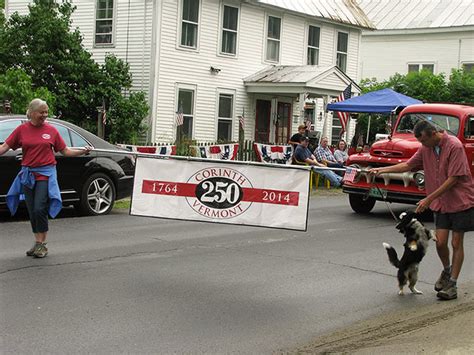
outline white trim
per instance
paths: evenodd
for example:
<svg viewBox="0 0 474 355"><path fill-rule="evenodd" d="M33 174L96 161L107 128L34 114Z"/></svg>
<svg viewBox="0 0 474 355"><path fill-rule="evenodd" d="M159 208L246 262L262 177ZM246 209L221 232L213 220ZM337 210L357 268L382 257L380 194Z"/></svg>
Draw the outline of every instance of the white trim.
<svg viewBox="0 0 474 355"><path fill-rule="evenodd" d="M174 130L173 134L176 140L176 133L177 129L176 122L176 112L179 108L179 104L178 100L179 96L179 90L188 91L193 91L192 114L184 114L184 116L192 116L192 133L190 139L194 139L195 135L196 117L196 113L197 91L197 84L180 83L176 82L175 85L175 96L173 110L173 124Z"/></svg>
<svg viewBox="0 0 474 355"><path fill-rule="evenodd" d="M344 31L345 30L336 29L335 32L335 42L334 40L335 49L334 53L335 53L334 61L334 65L338 66L337 65L337 57L338 53L344 54L345 53L346 57L346 68L343 69L339 67L338 68L345 73L347 72L349 60L349 44L350 32ZM340 52L338 50L338 33L342 33L347 35L347 47L346 52Z"/></svg>
<svg viewBox="0 0 474 355"><path fill-rule="evenodd" d="M93 48L115 47L116 33L117 11L117 6L118 0L111 0L113 1L112 5L113 7L112 12L113 10L112 19L112 30L111 34L112 36L111 43L96 43L96 38L97 32L96 34L97 26L97 9L98 1L100 0L94 0L93 33Z"/></svg>
<svg viewBox="0 0 474 355"><path fill-rule="evenodd" d="M424 65L432 65L433 67L433 74L436 74L436 62L434 61L410 61L406 63L406 73L409 73L409 66L412 65L418 65L418 72L420 72L423 68Z"/></svg>
<svg viewBox="0 0 474 355"><path fill-rule="evenodd" d="M155 2L154 0L153 4L152 27L152 37L151 56L150 79L150 95L149 100L151 100L151 107L150 128L151 126L150 142L156 142L157 121L158 95L155 94L158 88L159 68L161 52L161 36L158 34L161 32L162 24L162 2Z"/></svg>
<svg viewBox="0 0 474 355"><path fill-rule="evenodd" d="M277 15L273 13L270 13L266 12L265 15L264 36L263 37L264 42L263 49L263 62L266 64L279 64L281 61L282 44L283 24L283 16L281 15ZM268 39L268 27L269 17L277 18L280 19L280 36L278 40L272 38ZM277 61L269 60L267 58L267 46L268 40L274 41L278 41L279 46L278 47L278 59Z"/></svg>
<svg viewBox="0 0 474 355"><path fill-rule="evenodd" d="M195 52L199 52L200 38L201 25L202 11L202 4L203 0L199 0L198 18L197 27L196 46L194 47L186 46L181 44L182 29L183 15L183 0L179 0L178 10L177 17L177 28L176 49ZM188 24L192 22L186 21Z"/></svg>
<svg viewBox="0 0 474 355"><path fill-rule="evenodd" d="M305 25L305 35L304 39L305 43L304 48L304 61L303 65L309 65L308 60L308 52L309 48L317 49L318 51L318 55L317 64L313 64L315 65L319 65L320 60L321 40L322 27L323 26L314 24L315 23L306 22ZM315 47L311 46L311 48L308 43L309 39L309 31L310 27L314 27L319 29L319 47Z"/></svg>
<svg viewBox="0 0 474 355"><path fill-rule="evenodd" d="M474 25L469 25L465 26L447 27L425 28L412 28L402 29L386 30L366 31L362 31L362 36L376 36L399 35L426 34L433 33L439 33L462 32L470 32L474 31Z"/></svg>
<svg viewBox="0 0 474 355"><path fill-rule="evenodd" d="M219 120L227 120L231 122L231 134L230 141L233 141L235 136L235 122L236 110L235 112L236 104L236 89L221 88L217 87L216 90L216 96L215 127L215 132L214 136L216 141L218 140L218 124ZM219 113L220 95L228 95L232 96L232 105L231 116L230 118L224 117L219 117Z"/></svg>
<svg viewBox="0 0 474 355"><path fill-rule="evenodd" d="M218 36L217 55L222 57L231 58L235 59L238 58L239 49L239 45L241 13L241 9L240 5L232 2L228 0L225 0L220 2L219 17L219 31ZM224 27L223 29L224 11L224 6L235 8L238 10L237 26L237 30L235 31L236 35L236 50L235 54L230 53L222 52L222 46ZM229 32L235 32L230 30L229 30Z"/></svg>

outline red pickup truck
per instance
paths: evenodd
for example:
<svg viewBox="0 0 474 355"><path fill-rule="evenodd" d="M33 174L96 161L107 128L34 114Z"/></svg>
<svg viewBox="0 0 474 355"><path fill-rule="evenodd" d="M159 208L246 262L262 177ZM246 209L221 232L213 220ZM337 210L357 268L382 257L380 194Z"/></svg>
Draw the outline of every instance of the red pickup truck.
<svg viewBox="0 0 474 355"><path fill-rule="evenodd" d="M426 195L424 188L424 174L422 170L402 173L395 173L383 174L379 177L369 176L364 170L374 167L392 165L407 161L417 150L420 144L413 135L414 125L420 120L428 120L440 129L444 130L449 134L456 136L463 143L470 166L472 175L474 176L474 107L454 104L422 104L409 106L401 112L389 138L373 143L369 153L358 153L350 156L347 164L363 170L357 174L355 180L344 184L343 191L348 194L351 207L356 213L369 213L377 201L383 201L415 204Z"/></svg>

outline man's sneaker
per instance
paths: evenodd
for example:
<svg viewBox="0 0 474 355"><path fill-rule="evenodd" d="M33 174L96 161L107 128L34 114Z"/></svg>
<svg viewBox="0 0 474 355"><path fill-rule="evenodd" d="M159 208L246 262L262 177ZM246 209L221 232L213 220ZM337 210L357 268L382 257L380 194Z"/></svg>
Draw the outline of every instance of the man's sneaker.
<svg viewBox="0 0 474 355"><path fill-rule="evenodd" d="M38 242L35 242L33 246L28 250L26 251L26 255L29 256L33 256L36 249L37 248L42 244Z"/></svg>
<svg viewBox="0 0 474 355"><path fill-rule="evenodd" d="M447 286L437 293L437 297L442 299L445 300L449 300L456 299L457 297L457 287L455 282L453 281L448 281Z"/></svg>
<svg viewBox="0 0 474 355"><path fill-rule="evenodd" d="M434 287L435 291L440 291L444 289L447 285L450 279L450 273L449 273L444 270L443 270L440 276L436 282Z"/></svg>
<svg viewBox="0 0 474 355"><path fill-rule="evenodd" d="M40 243L40 244L35 250L33 253L33 256L37 258L43 258L47 256L48 252L48 250L46 246L46 243Z"/></svg>

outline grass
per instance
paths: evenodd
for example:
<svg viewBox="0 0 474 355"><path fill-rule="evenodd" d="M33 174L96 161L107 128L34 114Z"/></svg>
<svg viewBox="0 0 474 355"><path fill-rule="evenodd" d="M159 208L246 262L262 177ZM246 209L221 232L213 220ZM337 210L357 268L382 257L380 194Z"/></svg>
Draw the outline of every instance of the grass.
<svg viewBox="0 0 474 355"><path fill-rule="evenodd" d="M128 209L130 208L130 204L131 202L130 198L127 198L123 199L115 201L114 208L115 209Z"/></svg>

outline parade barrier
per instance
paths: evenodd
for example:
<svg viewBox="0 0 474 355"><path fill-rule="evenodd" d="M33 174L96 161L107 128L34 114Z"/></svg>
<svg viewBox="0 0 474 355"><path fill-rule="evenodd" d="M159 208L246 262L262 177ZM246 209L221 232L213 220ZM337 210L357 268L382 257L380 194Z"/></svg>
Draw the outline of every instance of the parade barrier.
<svg viewBox="0 0 474 355"><path fill-rule="evenodd" d="M190 147L193 152L195 157L225 160L235 160L237 156L239 145L238 143L234 143L230 144L210 145L202 146L191 145Z"/></svg>
<svg viewBox="0 0 474 355"><path fill-rule="evenodd" d="M293 147L290 145L274 145L258 143L254 142L254 148L258 161L266 163L285 164L290 165L292 157L293 151Z"/></svg>
<svg viewBox="0 0 474 355"><path fill-rule="evenodd" d="M135 174L130 211L131 215L206 222L243 225L306 231L307 225L310 190L310 173L313 167L305 166L292 166L277 164L265 164L253 162L226 161L175 156L162 156L155 154L102 149L93 149L92 151L121 154L132 154L136 156ZM346 172L344 180L349 181L353 180L360 169L346 168L329 168L317 167L318 171L326 169Z"/></svg>

